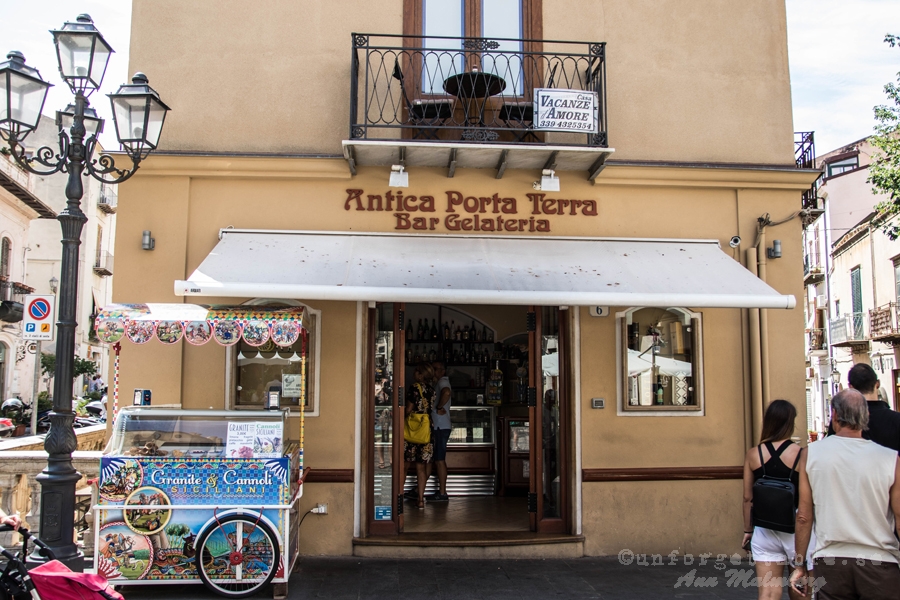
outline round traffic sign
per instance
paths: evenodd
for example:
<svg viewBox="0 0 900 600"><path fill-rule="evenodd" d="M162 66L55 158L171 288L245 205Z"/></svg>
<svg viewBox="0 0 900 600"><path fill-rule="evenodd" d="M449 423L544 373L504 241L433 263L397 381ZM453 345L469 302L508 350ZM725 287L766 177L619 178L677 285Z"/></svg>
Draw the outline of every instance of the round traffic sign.
<svg viewBox="0 0 900 600"><path fill-rule="evenodd" d="M28 311L31 318L38 321L46 319L50 313L50 305L44 298L37 298L30 303L28 307Z"/></svg>

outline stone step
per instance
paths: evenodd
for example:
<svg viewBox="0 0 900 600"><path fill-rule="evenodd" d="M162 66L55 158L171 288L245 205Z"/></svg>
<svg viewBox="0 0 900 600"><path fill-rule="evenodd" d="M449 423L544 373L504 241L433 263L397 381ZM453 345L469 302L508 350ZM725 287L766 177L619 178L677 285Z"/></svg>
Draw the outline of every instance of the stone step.
<svg viewBox="0 0 900 600"><path fill-rule="evenodd" d="M450 533L412 533L395 536L374 536L353 539L353 555L359 557L383 558L491 559L546 558L579 558L584 556L584 537L580 535L540 534L528 532L454 532Z"/></svg>

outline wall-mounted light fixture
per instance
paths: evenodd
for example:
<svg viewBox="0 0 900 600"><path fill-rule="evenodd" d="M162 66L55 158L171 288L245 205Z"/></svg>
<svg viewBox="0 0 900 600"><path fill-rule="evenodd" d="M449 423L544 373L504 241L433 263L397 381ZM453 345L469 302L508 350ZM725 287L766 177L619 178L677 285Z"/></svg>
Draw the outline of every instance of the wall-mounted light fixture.
<svg viewBox="0 0 900 600"><path fill-rule="evenodd" d="M555 174L555 171L551 169L543 169L539 189L542 191L560 191L560 183L558 178Z"/></svg>
<svg viewBox="0 0 900 600"><path fill-rule="evenodd" d="M52 294L56 294L58 290L58 287L59 281L54 275L49 281L49 287L50 291Z"/></svg>
<svg viewBox="0 0 900 600"><path fill-rule="evenodd" d="M392 187L409 187L408 173L407 173L402 165L392 165L390 174L389 185Z"/></svg>
<svg viewBox="0 0 900 600"><path fill-rule="evenodd" d="M776 259L782 257L782 245L781 240L773 240L773 244L771 248L767 248L767 257L771 259Z"/></svg>
<svg viewBox="0 0 900 600"><path fill-rule="evenodd" d="M142 250L154 250L155 246L155 239L151 235L151 230L144 230L142 234Z"/></svg>

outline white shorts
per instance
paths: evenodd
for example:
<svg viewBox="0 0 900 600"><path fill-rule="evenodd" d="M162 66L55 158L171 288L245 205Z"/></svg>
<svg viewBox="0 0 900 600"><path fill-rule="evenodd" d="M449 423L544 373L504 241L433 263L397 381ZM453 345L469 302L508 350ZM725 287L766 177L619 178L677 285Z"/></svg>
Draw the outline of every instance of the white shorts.
<svg viewBox="0 0 900 600"><path fill-rule="evenodd" d="M757 562L768 562L783 563L788 562L795 552L795 535L760 527L754 527L751 543L751 551L753 560ZM812 556L816 545L816 539L814 531L812 531L806 558L808 570L813 568Z"/></svg>

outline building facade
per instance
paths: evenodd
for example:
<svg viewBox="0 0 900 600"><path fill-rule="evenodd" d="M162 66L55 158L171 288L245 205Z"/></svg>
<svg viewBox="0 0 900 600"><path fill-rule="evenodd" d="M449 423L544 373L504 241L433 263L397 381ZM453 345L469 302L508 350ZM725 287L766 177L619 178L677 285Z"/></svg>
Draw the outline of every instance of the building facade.
<svg viewBox="0 0 900 600"><path fill-rule="evenodd" d="M36 290L27 283L26 267L30 249L30 229L35 222L55 221L56 212L36 195L34 176L19 168L7 154L0 154L0 294L2 298L0 324L0 398L20 397L30 401L32 395L34 370L35 366L34 345L22 339L22 315L24 296Z"/></svg>
<svg viewBox="0 0 900 600"><path fill-rule="evenodd" d="M89 220L83 229L78 277L76 355L96 363L98 372L106 382L109 348L96 337L92 325L97 310L111 301L115 231L115 214L117 202L116 186L108 186L90 178L83 178L84 194L81 208ZM62 249L60 223L54 220L37 220L30 225L26 280L38 293L55 293L50 288L50 279L59 280ZM35 194L57 213L65 208L66 201L65 190L67 179L58 175L42 176L32 175ZM39 126L27 139L27 147L32 150L45 146L53 148L57 143L58 130L52 118L45 115L41 119ZM87 381L75 381L75 396L85 395ZM41 351L55 354L55 342L43 342ZM48 390L46 377L41 384L41 390Z"/></svg>
<svg viewBox="0 0 900 600"><path fill-rule="evenodd" d="M135 0L130 57L172 106L160 147L120 191L115 252L119 266L113 298L118 303L288 304L306 307L305 385L292 410L305 410L305 461L311 468L301 510L326 502L329 514L303 522L303 553L336 555L549 556L613 555L619 552L735 552L741 536L741 465L745 450L757 440L764 405L773 398L789 398L799 407L798 435L803 437L802 310L790 308L803 292L801 219L791 218L818 173L795 165L784 2L729 3L607 2L381 0L344 6L282 1L249 15L238 2L221 2L214 11L201 4ZM238 409L260 405L269 379L285 376L288 359L275 348L213 345L175 347L123 344L120 387L152 389L153 404ZM418 362L441 358L447 363L457 409L449 461L452 502L500 508L451 545L440 541L441 512L403 502L402 441L399 405ZM140 249L145 230L156 240L154 250ZM497 545L484 543L503 527Z"/></svg>

